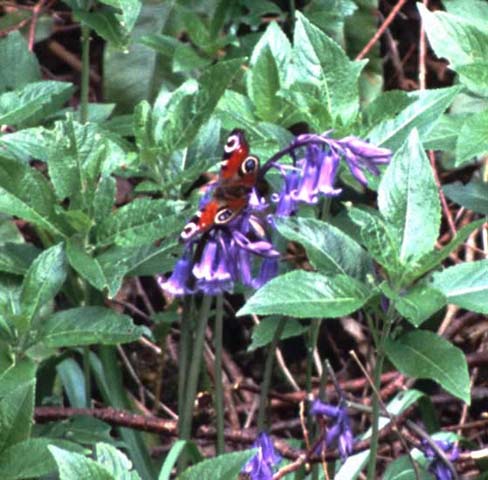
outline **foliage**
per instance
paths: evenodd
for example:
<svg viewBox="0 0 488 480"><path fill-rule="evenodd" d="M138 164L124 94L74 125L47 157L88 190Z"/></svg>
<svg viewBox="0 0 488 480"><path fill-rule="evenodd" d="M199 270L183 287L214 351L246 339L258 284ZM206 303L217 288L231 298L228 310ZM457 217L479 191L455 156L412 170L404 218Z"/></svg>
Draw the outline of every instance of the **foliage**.
<svg viewBox="0 0 488 480"><path fill-rule="evenodd" d="M8 27L20 10L5 10L0 26L10 31L0 38L0 466L4 479L36 478L56 474L62 479L144 479L169 478L180 457L180 478L235 478L254 452L232 452L202 461L198 450L183 438L160 465L149 457L154 440L126 426L110 433L106 422L80 417L74 427L59 419L47 428L32 425L36 407L51 405L91 408L94 397L108 406L129 411L135 406L116 356L121 344L140 341L164 345L171 326L181 328L180 342L184 342L184 320L168 296L163 297L166 313L141 315L139 306L127 307L123 289L135 289L135 278L145 276L157 293L154 276L170 274L182 249L176 238L198 205L198 187L207 171L215 172L225 137L234 127L245 129L253 152L264 161L291 143L295 133L332 131L333 137L357 136L394 153L378 178L368 173L368 187L377 193L377 206L343 167L339 173L344 192L341 201L329 198L275 222L274 242L285 252L287 244L303 251L303 262L280 262L279 274L259 289L240 289L247 301L236 306L237 316L263 315L248 349L253 351L289 338L304 337L311 362L319 330L346 318L364 319L375 350L386 357L387 367L413 379L424 379L469 405L472 399L468 363L462 346L438 333L439 320L448 304L485 316L488 312L488 261L475 254L468 261L452 255L487 224L482 216L488 214L488 6L480 1L443 0L445 11L431 11L421 4L417 6L430 46L455 75L454 85L407 92L399 89L383 92L379 50L370 51L371 62L351 58L365 43L357 31L375 32L374 2L306 1L302 12L273 2L180 1L157 3L138 0L64 0L63 10L104 47L102 89L105 102L84 103L90 64L82 65L82 96L73 82L46 79L45 68L28 46L29 33ZM357 478L374 451L351 456L342 466L330 464L331 478ZM427 150L436 150L449 179L456 178L457 168L472 172L484 161L484 172L442 186ZM443 197L473 212L468 222L451 235ZM387 409L397 415L422 402L422 383L390 402ZM387 467L384 479L412 475L411 464L402 457ZM175 404L174 379L162 386ZM51 10L41 11L40 24L51 19ZM427 466L420 460L421 478L427 478ZM196 464L181 472L189 457ZM161 305L161 295L154 292L155 305ZM188 355L179 368L190 368ZM269 175L271 187L280 180Z"/></svg>

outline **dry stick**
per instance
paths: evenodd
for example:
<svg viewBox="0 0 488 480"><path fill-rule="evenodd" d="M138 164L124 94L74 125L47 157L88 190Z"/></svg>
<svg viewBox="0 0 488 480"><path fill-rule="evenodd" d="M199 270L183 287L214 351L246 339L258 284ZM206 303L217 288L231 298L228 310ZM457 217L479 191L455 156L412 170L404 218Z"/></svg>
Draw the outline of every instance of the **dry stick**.
<svg viewBox="0 0 488 480"><path fill-rule="evenodd" d="M355 59L359 60L365 57L366 55L378 40L393 20L397 14L406 2L406 0L399 0L395 6L378 29L373 36L366 45L356 57Z"/></svg>
<svg viewBox="0 0 488 480"><path fill-rule="evenodd" d="M390 421L394 426L393 430L396 435L409 458L415 473L416 480L420 480L420 472L416 463L411 455L409 447L407 443L400 430L396 417L389 412L381 397L381 393L377 390L373 380L368 373L366 369L358 357L354 350L350 350L350 354L363 373L365 377L368 381L373 391L373 394L377 396L379 402L381 407L382 413L387 415Z"/></svg>
<svg viewBox="0 0 488 480"><path fill-rule="evenodd" d="M426 90L426 55L427 53L425 35L425 31L423 27L422 20L420 23L419 46L419 90ZM423 4L425 8L428 8L428 0L423 0Z"/></svg>
<svg viewBox="0 0 488 480"><path fill-rule="evenodd" d="M47 45L48 49L55 55L75 70L81 73L82 67L82 62L78 58L78 57L69 51L62 45L58 42L54 40L48 40ZM94 83L99 84L101 81L101 77L95 72L90 69L89 74L90 78Z"/></svg>
<svg viewBox="0 0 488 480"><path fill-rule="evenodd" d="M40 0L34 7L32 11L31 23L29 27L28 42L28 48L32 53L34 47L35 39L36 27L38 18L47 0Z"/></svg>

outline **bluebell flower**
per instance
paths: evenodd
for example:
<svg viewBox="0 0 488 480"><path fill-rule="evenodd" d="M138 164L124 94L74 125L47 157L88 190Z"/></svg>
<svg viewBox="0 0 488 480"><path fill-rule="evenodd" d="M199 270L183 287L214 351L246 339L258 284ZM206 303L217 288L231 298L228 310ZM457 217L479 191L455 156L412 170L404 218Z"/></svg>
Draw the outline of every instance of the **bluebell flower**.
<svg viewBox="0 0 488 480"><path fill-rule="evenodd" d="M298 170L294 166L288 169L285 167L277 166L283 177L283 184L280 192L271 195L271 199L276 205L274 216L279 217L286 217L296 212L296 200L292 198L292 192L296 192L300 178ZM271 224L272 222L273 216L270 216Z"/></svg>
<svg viewBox="0 0 488 480"><path fill-rule="evenodd" d="M193 264L188 249L186 249L182 257L177 261L170 277L165 281L162 276L157 276L158 283L161 289L174 296L180 296L193 293L189 285Z"/></svg>
<svg viewBox="0 0 488 480"><path fill-rule="evenodd" d="M248 474L252 480L272 480L273 474L273 467L277 465L281 460L281 458L275 451L272 440L268 434L261 432L252 446L257 449L256 454L250 459L242 469L242 473Z"/></svg>
<svg viewBox="0 0 488 480"><path fill-rule="evenodd" d="M436 480L452 480L454 477L450 469L429 444L429 443L424 440L422 442L422 450L427 459L431 460L428 470L435 476ZM446 440L434 440L435 444L445 453L448 460L451 461L456 461L459 457L459 449L453 442Z"/></svg>
<svg viewBox="0 0 488 480"><path fill-rule="evenodd" d="M319 454L326 448L337 446L340 456L343 461L351 454L353 450L354 440L350 424L349 416L345 405L334 406L322 402L317 398L312 404L310 412L313 415L326 417L332 420L332 424L328 427L327 432L322 439L314 453Z"/></svg>

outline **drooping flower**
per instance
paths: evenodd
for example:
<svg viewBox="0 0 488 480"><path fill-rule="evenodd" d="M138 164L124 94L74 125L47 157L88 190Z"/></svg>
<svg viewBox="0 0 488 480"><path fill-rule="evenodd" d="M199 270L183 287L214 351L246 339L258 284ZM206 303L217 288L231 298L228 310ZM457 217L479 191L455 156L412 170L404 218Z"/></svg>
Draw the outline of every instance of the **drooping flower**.
<svg viewBox="0 0 488 480"><path fill-rule="evenodd" d="M268 434L261 432L252 446L257 449L256 454L250 459L242 469L242 473L248 474L252 480L272 480L273 474L273 467L277 465L281 460L281 458L275 451L272 440Z"/></svg>
<svg viewBox="0 0 488 480"><path fill-rule="evenodd" d="M189 251L185 248L185 252L181 258L177 261L170 277L165 281L161 276L157 276L157 280L160 288L173 296L180 296L193 293L189 285L189 281L193 265Z"/></svg>
<svg viewBox="0 0 488 480"><path fill-rule="evenodd" d="M428 442L422 439L422 450L425 456L431 461L428 470L435 476L436 480L451 480L455 477L443 458L441 458ZM454 442L446 440L434 440L434 443L446 454L446 458L450 461L456 461L459 457L459 449Z"/></svg>
<svg viewBox="0 0 488 480"><path fill-rule="evenodd" d="M315 453L320 454L326 448L337 446L340 456L343 461L352 453L353 449L354 440L350 424L349 416L345 405L334 406L320 401L318 398L312 404L310 412L312 415L326 417L332 421L332 424L327 428L327 432L323 435L322 440L318 445Z"/></svg>

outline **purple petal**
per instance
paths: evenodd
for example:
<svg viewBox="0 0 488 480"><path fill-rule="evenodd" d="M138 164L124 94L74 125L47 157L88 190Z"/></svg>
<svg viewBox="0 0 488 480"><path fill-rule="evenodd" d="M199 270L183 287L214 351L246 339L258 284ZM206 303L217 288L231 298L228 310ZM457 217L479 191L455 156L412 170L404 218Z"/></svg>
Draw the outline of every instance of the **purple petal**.
<svg viewBox="0 0 488 480"><path fill-rule="evenodd" d="M171 275L168 280L161 282L161 277L158 276L158 283L161 289L174 296L179 296L192 293L191 289L187 285L190 278L192 267L192 261L185 255L180 259L178 260Z"/></svg>

